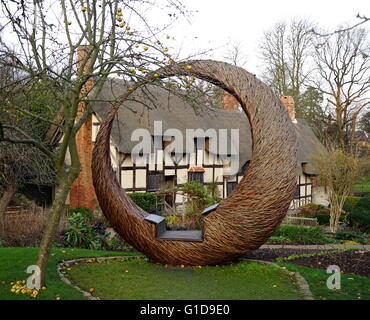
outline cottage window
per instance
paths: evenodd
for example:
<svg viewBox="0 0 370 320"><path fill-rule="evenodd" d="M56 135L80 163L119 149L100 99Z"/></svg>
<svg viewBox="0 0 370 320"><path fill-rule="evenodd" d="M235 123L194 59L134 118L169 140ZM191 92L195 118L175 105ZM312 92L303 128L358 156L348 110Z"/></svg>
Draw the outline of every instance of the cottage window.
<svg viewBox="0 0 370 320"><path fill-rule="evenodd" d="M229 196L235 188L237 184L237 182L228 182L227 185L227 196Z"/></svg>
<svg viewBox="0 0 370 320"><path fill-rule="evenodd" d="M188 172L188 181L196 181L202 184L204 183L204 172Z"/></svg>
<svg viewBox="0 0 370 320"><path fill-rule="evenodd" d="M296 187L296 189L294 195L294 199L299 199L300 197L300 186L302 185L298 184Z"/></svg>
<svg viewBox="0 0 370 320"><path fill-rule="evenodd" d="M153 172L155 173L149 173L147 177L147 191L156 191L160 190L162 186L164 181L164 177L163 173Z"/></svg>
<svg viewBox="0 0 370 320"><path fill-rule="evenodd" d="M308 177L306 176L299 176L298 181L298 182L294 196L294 207L293 209L312 202L312 184Z"/></svg>

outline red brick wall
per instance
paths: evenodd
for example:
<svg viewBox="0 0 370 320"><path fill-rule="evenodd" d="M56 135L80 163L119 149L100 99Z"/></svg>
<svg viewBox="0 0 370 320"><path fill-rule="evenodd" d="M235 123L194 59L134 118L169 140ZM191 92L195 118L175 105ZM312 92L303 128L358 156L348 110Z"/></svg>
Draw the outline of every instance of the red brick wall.
<svg viewBox="0 0 370 320"><path fill-rule="evenodd" d="M239 103L234 96L229 93L225 91L224 92L224 109L227 110L239 110Z"/></svg>
<svg viewBox="0 0 370 320"><path fill-rule="evenodd" d="M295 115L295 109L294 100L292 96L283 96L279 99L281 99L281 101L286 108L288 112L289 116L292 121L294 121L296 120Z"/></svg>
<svg viewBox="0 0 370 320"><path fill-rule="evenodd" d="M92 180L92 173L91 168L93 144L92 143L92 116L89 116L84 125L82 126L77 135L77 146L82 170L77 178L72 185L70 195L70 208L86 207L93 211L98 204ZM77 61L81 61L85 52L86 47L83 46L79 48L77 55ZM78 113L80 116L86 107L86 102L80 102ZM92 79L87 82L84 90L89 90L93 85L93 81Z"/></svg>

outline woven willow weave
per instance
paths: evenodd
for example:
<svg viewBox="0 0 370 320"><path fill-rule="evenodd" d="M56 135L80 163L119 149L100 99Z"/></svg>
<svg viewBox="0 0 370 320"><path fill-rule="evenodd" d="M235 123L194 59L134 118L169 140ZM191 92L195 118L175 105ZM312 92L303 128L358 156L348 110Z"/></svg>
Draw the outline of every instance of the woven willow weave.
<svg viewBox="0 0 370 320"><path fill-rule="evenodd" d="M117 232L130 244L153 260L162 263L177 265L207 265L218 264L229 261L259 247L269 238L285 216L295 190L298 161L297 156L297 144L293 126L284 107L272 90L253 75L241 68L221 62L209 60L195 60L184 63L174 64L156 71L160 78L183 75L193 76L217 85L235 96L249 118L253 144L253 152L249 167L244 176L230 197L226 199L213 211L204 217L202 242L162 240L156 238L156 225L143 219L149 214L136 205L127 195L117 181L110 159L110 134L114 118L118 109L133 91L146 82L137 83L132 90L124 93L108 112L106 119L102 122L94 147L92 163L94 187L102 210ZM147 82L154 81L154 73L147 76Z"/></svg>

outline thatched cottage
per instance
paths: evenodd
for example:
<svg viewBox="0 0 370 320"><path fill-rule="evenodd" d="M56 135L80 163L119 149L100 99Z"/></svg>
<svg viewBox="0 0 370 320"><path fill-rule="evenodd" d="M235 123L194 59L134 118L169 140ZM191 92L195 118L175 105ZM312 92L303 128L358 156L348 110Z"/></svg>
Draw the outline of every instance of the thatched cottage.
<svg viewBox="0 0 370 320"><path fill-rule="evenodd" d="M225 92L223 108L211 108L192 104L162 88L151 86L146 93L137 93L135 97L136 101L127 101L119 111L112 128L111 143L111 160L119 183L126 192L156 192L164 186L177 186L189 181L198 181L203 184L217 184L219 196L224 199L229 196L247 169L252 155L252 142L248 119L233 97ZM69 199L71 207L89 207L93 209L97 204L91 178L91 156L93 146L100 124L111 104L122 91L123 82L112 78L106 84L97 102L93 106L94 113L79 133L78 140L81 161L83 169L79 177L73 185ZM312 155L324 148L304 119L295 119L294 102L291 97L282 97L282 101L285 105L296 130L299 145L298 156L301 168L297 174L297 191L290 207L294 208L311 202L327 204L325 187L314 184L315 171L310 163ZM170 150L169 146L175 137L166 134L167 129L175 129L185 137L186 130L193 129L202 132L213 129L218 133L224 131L227 143L222 153L211 147L214 137L193 135L195 149L182 151ZM133 149L138 142L130 139L138 128L144 129L152 138L152 155L157 161L133 161ZM187 199L178 193L171 197L165 197L168 204L174 207L183 203ZM230 170L231 163L238 165L236 170ZM238 146L238 154L231 153ZM239 130L238 137L231 133ZM158 134L158 124L162 126Z"/></svg>

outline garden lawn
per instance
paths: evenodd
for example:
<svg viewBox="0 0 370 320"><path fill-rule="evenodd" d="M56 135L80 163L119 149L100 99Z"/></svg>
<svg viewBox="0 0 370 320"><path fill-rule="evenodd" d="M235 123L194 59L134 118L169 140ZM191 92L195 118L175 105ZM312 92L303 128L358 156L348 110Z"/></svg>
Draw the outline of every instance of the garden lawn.
<svg viewBox="0 0 370 320"><path fill-rule="evenodd" d="M31 275L26 273L27 266L35 264L38 248L16 248L10 247L8 248L0 248L0 300L33 300L35 299L27 295L11 293L11 283L20 280L25 280ZM54 248L49 262L47 278L46 280L47 290L41 291L40 295L36 298L38 300L45 300L54 299L58 296L62 299L85 299L79 291L61 281L56 269L58 261L74 259L76 258L125 255L132 255L137 253L118 252L106 251L97 251L80 249Z"/></svg>
<svg viewBox="0 0 370 320"><path fill-rule="evenodd" d="M354 192L370 192L370 181L365 181L367 182L359 183L360 184L355 184L354 188Z"/></svg>
<svg viewBox="0 0 370 320"><path fill-rule="evenodd" d="M370 278L365 277L352 274L341 274L341 290L330 290L327 288L326 281L331 274L327 274L326 270L313 268L310 268L288 263L279 263L280 266L285 266L289 271L299 272L306 280L315 299L320 300L370 300Z"/></svg>
<svg viewBox="0 0 370 320"><path fill-rule="evenodd" d="M176 267L150 263L143 259L127 259L125 260L114 260L102 262L82 263L72 266L66 275L75 284L86 291L94 288L94 296L104 299L113 299L136 300L149 299L153 300L160 299L194 300L201 299L215 300L220 299L272 299L276 300L289 299L300 299L301 295L294 278L275 266L267 266L254 263L242 262L231 265L200 267Z"/></svg>

